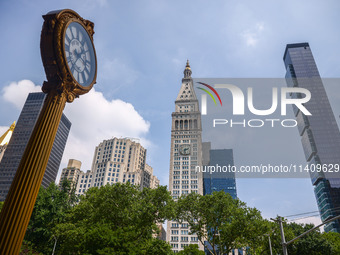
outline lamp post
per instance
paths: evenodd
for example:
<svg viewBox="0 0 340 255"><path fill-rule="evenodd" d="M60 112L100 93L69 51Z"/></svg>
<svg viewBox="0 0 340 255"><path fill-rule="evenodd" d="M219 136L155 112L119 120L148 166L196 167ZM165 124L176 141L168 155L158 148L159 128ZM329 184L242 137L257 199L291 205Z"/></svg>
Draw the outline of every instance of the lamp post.
<svg viewBox="0 0 340 255"><path fill-rule="evenodd" d="M43 16L44 22L41 34L41 55L47 79L44 83L42 89L47 95L42 109L19 165L0 214L0 255L18 254L30 219L51 151L58 127L66 102L71 102L77 97L90 91L96 81L97 69L96 56L93 41L93 23L80 17L77 13L68 9L50 12Z"/></svg>
<svg viewBox="0 0 340 255"><path fill-rule="evenodd" d="M274 255L272 253L272 247L271 243L270 234L265 234L268 236L269 246L270 251L270 255Z"/></svg>

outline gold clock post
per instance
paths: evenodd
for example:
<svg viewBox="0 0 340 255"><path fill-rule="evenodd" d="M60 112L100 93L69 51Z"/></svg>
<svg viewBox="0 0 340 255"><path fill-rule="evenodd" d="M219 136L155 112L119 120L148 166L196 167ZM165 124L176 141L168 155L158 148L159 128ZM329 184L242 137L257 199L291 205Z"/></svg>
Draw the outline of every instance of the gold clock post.
<svg viewBox="0 0 340 255"><path fill-rule="evenodd" d="M86 93L91 89L96 79L96 61L93 79L88 86L84 87L73 77L67 64L67 58L64 47L65 31L70 22L76 22L81 24L90 37L93 46L92 38L93 34L93 23L87 20L82 19L77 13L71 10L61 10L50 12L42 17L45 21L42 29L41 38L41 55L48 81L44 83L43 90L47 95L42 109L24 153L11 186L0 215L0 255L19 254L20 250L40 187L61 118L66 102L72 102L74 98ZM93 54L95 58L94 46L93 48Z"/></svg>

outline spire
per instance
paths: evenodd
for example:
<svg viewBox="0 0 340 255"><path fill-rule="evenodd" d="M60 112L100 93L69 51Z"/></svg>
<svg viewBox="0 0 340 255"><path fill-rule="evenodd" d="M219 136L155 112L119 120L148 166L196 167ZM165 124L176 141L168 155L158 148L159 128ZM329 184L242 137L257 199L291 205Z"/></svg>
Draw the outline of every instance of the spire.
<svg viewBox="0 0 340 255"><path fill-rule="evenodd" d="M187 60L186 65L184 72L184 78L191 78L191 76L192 72L190 67L189 60Z"/></svg>
<svg viewBox="0 0 340 255"><path fill-rule="evenodd" d="M186 69L192 69L190 67L189 60L187 58Z"/></svg>
<svg viewBox="0 0 340 255"><path fill-rule="evenodd" d="M9 144L8 143L11 137L15 127L15 120L12 125L10 127L0 138L0 146L3 145Z"/></svg>
<svg viewBox="0 0 340 255"><path fill-rule="evenodd" d="M9 130L13 132L14 131L16 122L14 121L10 127Z"/></svg>

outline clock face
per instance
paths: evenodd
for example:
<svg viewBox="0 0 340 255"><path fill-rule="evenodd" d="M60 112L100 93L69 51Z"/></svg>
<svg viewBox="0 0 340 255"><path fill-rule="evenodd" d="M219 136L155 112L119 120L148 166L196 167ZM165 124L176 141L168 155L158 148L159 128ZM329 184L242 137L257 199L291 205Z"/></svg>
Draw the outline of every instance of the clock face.
<svg viewBox="0 0 340 255"><path fill-rule="evenodd" d="M180 152L180 154L185 155L190 155L191 151L191 149L190 145L186 144L188 145L181 145L179 150Z"/></svg>
<svg viewBox="0 0 340 255"><path fill-rule="evenodd" d="M81 85L85 87L91 85L95 77L96 70L96 61L94 49L92 42L88 33L82 25L77 22L71 22L67 27L65 34L64 45L66 61L69 69L74 79Z"/></svg>

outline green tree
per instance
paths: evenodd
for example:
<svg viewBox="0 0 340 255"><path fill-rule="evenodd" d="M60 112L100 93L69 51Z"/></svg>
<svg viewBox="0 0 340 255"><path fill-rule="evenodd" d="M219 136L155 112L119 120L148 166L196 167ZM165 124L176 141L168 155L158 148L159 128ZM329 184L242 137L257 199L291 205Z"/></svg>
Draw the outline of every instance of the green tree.
<svg viewBox="0 0 340 255"><path fill-rule="evenodd" d="M332 233L320 233L320 229L318 229L311 232L292 243L288 245L287 249L289 255L325 255L323 254L333 255L340 254L336 249L336 238L332 243ZM312 224L298 224L293 222L289 223L285 222L283 224L286 242L291 240L309 230L315 226ZM273 254L282 253L281 237L280 232L279 225L276 223L272 223L271 228L272 228L271 237L272 244ZM266 246L264 250L266 252L263 254L269 254L269 245L263 245ZM330 239L327 239L327 234L329 234ZM338 236L336 232L334 236Z"/></svg>
<svg viewBox="0 0 340 255"><path fill-rule="evenodd" d="M166 187L160 187L156 189L144 189L141 192L138 187L128 184L122 184L118 183L114 185L109 185L99 188L94 187L88 190L86 194L80 198L80 202L72 210L67 216L66 222L57 225L56 230L58 238L58 246L56 250L56 254L152 254L158 255L167 254L171 254L171 247L166 242L153 238L153 234L158 230L156 223L161 223L171 215L173 206L172 205L173 201Z"/></svg>
<svg viewBox="0 0 340 255"><path fill-rule="evenodd" d="M294 242L288 246L288 253L294 255L315 255L332 254L332 248L325 238L323 238L321 234L319 228L309 233L295 242ZM300 235L309 230L315 226L312 224L298 224L293 222L293 223L288 224L288 228L293 232L295 237ZM288 242L291 239L287 239Z"/></svg>
<svg viewBox="0 0 340 255"><path fill-rule="evenodd" d="M194 244L190 244L189 246L184 247L184 249L176 254L180 255L205 255L205 252L200 250L199 249L198 245Z"/></svg>
<svg viewBox="0 0 340 255"><path fill-rule="evenodd" d="M340 233L333 232L329 232L327 233L322 233L322 237L326 239L328 243L332 246L333 251L332 251L334 255L336 254L340 254Z"/></svg>
<svg viewBox="0 0 340 255"><path fill-rule="evenodd" d="M67 179L62 184L60 189L55 183L51 183L48 188L40 188L39 192L25 236L25 242L31 246L36 250L45 254L51 254L55 240L55 234L54 227L58 224L65 221L66 213L71 210L77 199L71 184Z"/></svg>
<svg viewBox="0 0 340 255"><path fill-rule="evenodd" d="M259 211L255 208L247 207L245 203L237 199L233 199L230 195L220 190L220 192L215 192L211 195L207 195L203 196L195 193L180 197L178 200L175 220L180 222L185 221L189 224L191 233L196 234L200 242L204 245L204 240L208 241L212 248L210 251L211 254L218 254L219 251L222 254L231 252L234 249L245 247L249 247L248 250L255 251L261 241L263 241L263 236L269 229L268 224L263 220Z"/></svg>

